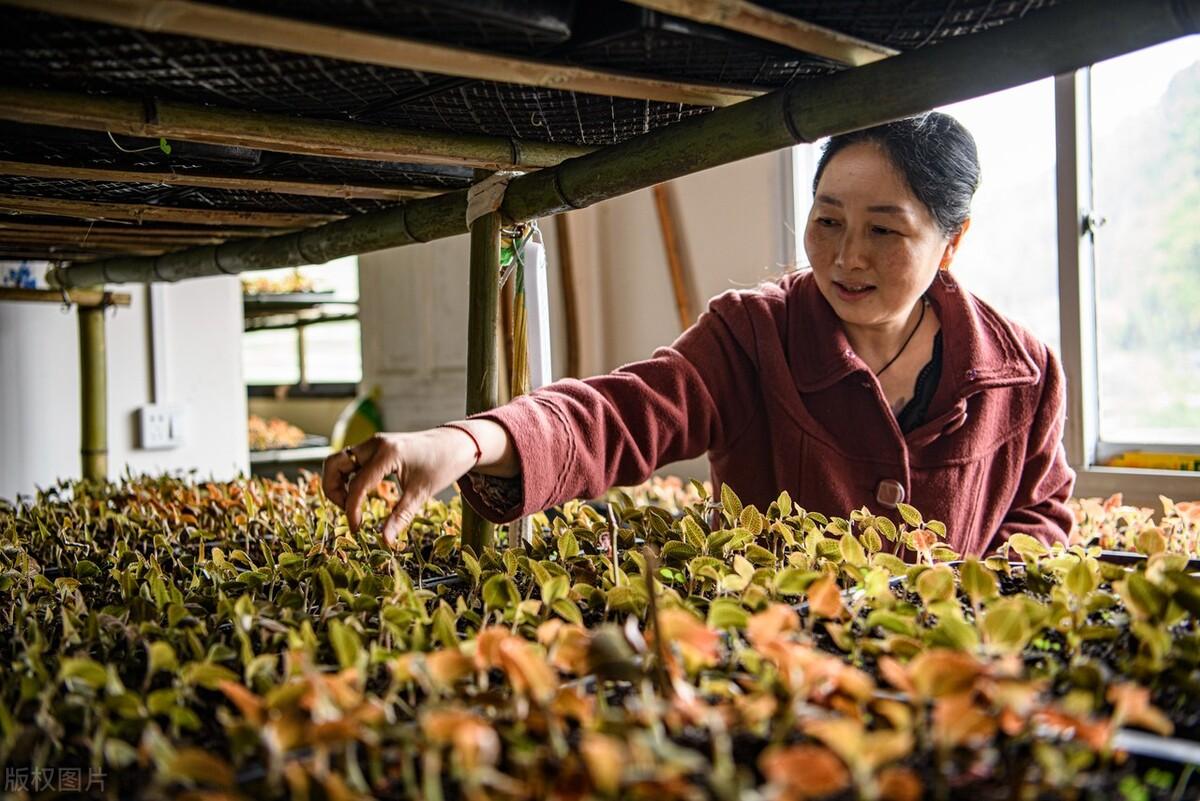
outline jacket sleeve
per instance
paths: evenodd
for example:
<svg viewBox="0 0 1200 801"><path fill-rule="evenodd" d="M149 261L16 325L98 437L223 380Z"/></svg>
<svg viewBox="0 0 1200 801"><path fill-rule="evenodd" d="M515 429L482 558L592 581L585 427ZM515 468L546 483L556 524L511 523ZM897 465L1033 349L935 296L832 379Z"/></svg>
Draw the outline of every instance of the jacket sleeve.
<svg viewBox="0 0 1200 801"><path fill-rule="evenodd" d="M483 480L471 473L458 483L464 499L486 518L497 523L508 522L572 499L598 497L611 486L636 484L647 480L658 466L723 448L749 422L750 396L758 391L753 362L735 338L720 306L736 303L728 292L712 302L708 311L671 346L657 349L649 359L624 366L610 373L582 380L563 379L475 417L491 420L502 426L513 441L520 468L518 493L515 484Z"/></svg>
<svg viewBox="0 0 1200 801"><path fill-rule="evenodd" d="M1062 440L1065 421L1065 397L1063 373L1056 356L1043 345L1046 354L1040 401L1031 426L1023 469L1018 481L1014 499L987 551L997 548L1014 533L1024 533L1035 537L1048 545L1056 542L1067 543L1074 518L1067 504L1074 485L1075 473L1068 464Z"/></svg>

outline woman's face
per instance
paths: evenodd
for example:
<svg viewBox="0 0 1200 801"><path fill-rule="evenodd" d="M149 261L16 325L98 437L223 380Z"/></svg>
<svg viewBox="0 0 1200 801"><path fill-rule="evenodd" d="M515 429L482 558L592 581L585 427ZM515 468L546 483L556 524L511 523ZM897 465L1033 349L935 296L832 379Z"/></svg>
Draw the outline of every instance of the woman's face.
<svg viewBox="0 0 1200 801"><path fill-rule="evenodd" d="M841 319L848 325L868 327L904 325L916 302L929 286L941 264L953 255L954 244L942 233L928 209L913 195L905 180L879 147L870 143L856 143L835 154L827 164L819 182L805 233L805 249L819 289Z"/></svg>

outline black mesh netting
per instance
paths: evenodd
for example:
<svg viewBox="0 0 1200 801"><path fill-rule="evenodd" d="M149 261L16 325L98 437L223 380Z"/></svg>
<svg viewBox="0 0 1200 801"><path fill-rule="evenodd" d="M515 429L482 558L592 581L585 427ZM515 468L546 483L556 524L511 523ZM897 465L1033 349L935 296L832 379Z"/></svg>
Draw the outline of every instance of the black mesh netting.
<svg viewBox="0 0 1200 801"><path fill-rule="evenodd" d="M455 133L479 133L585 145L609 145L708 111L707 107L610 97L438 75L96 24L27 10L5 8L0 34L0 67L6 83L27 87L183 103ZM461 47L672 80L768 90L842 69L839 65L746 36L657 13L614 0L208 0L216 4ZM178 143L169 156L145 140L61 129L7 124L0 127L0 160L62 165L392 187L462 188L472 180L468 169L287 155L259 150ZM770 8L898 50L915 49L1013 21L1056 0L757 0ZM0 177L0 194L205 209L323 214L357 214L385 207L385 202L140 183ZM134 228L161 240L166 229L160 224L124 225L25 215L0 214L0 242L15 226L112 228L111 239ZM205 226L169 225L185 239ZM80 248L78 232L63 231Z"/></svg>

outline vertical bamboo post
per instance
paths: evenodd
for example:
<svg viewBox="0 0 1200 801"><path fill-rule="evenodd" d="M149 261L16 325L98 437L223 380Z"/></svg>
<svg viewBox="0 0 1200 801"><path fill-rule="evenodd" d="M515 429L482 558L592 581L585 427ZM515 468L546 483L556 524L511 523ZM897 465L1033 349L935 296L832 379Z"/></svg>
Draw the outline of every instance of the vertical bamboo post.
<svg viewBox="0 0 1200 801"><path fill-rule="evenodd" d="M78 306L80 347L81 393L81 454L83 479L103 480L107 478L106 383L106 357L105 306L101 304L96 306Z"/></svg>
<svg viewBox="0 0 1200 801"><path fill-rule="evenodd" d="M499 307L500 237L501 221L499 212L491 212L476 219L471 225L469 296L466 411L469 416L498 406L497 328ZM471 546L477 555L492 542L495 526L482 518L467 504L462 509L462 545ZM476 179L482 179L487 174L477 170Z"/></svg>

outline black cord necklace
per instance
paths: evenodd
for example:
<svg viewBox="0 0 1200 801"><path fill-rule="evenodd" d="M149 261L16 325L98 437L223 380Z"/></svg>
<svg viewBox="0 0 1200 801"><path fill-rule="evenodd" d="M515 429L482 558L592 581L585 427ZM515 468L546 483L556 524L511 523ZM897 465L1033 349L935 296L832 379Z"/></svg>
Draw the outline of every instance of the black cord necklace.
<svg viewBox="0 0 1200 801"><path fill-rule="evenodd" d="M917 324L905 340L898 352L879 370L875 374L877 378L896 361L905 350L922 324L928 302L922 299L922 307Z"/></svg>

